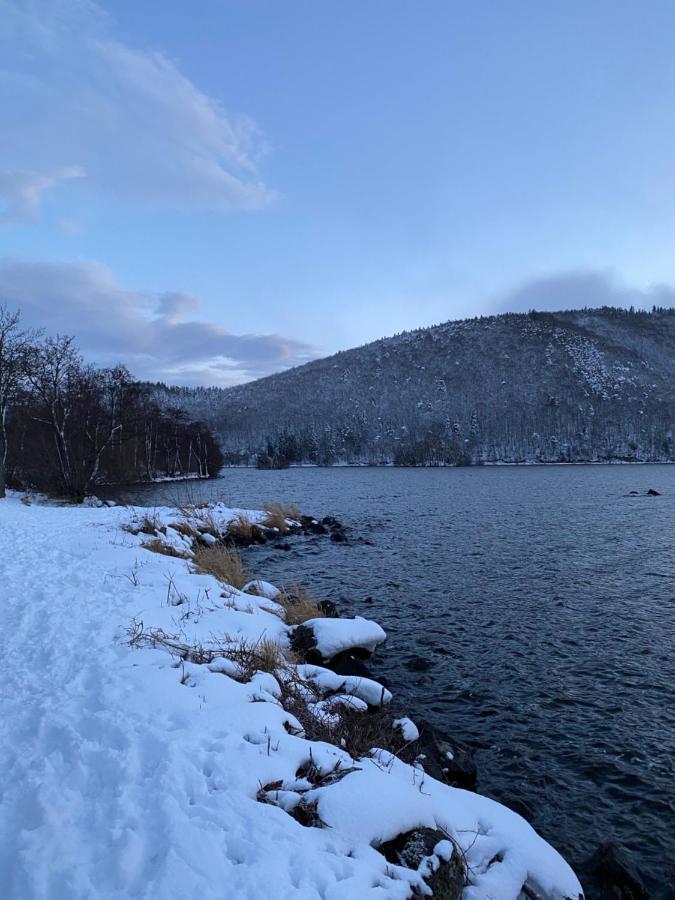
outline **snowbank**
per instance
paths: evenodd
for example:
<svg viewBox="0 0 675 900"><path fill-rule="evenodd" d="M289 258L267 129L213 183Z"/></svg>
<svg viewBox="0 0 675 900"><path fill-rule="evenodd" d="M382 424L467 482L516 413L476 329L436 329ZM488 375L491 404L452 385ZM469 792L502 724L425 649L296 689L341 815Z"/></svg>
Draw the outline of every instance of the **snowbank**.
<svg viewBox="0 0 675 900"><path fill-rule="evenodd" d="M294 711L284 709L291 675L322 692L317 715L338 716L343 703L360 713L391 698L376 682L336 675L323 667L294 667L282 659L290 631L266 584L265 597L227 588L210 575L194 574L184 516L172 509L152 510L152 518L178 557L146 550L148 510L27 506L10 497L0 503L0 529L4 672L0 706L0 883L6 900L185 896L347 900L408 898L414 888L425 893L424 872L389 863L374 845L420 825L442 830L467 857L470 884L463 893L465 900L517 900L525 883L543 898L577 897L582 890L570 867L519 816L488 799L443 785L383 750L355 760L341 747L309 739ZM375 622L318 619L311 621L322 649L329 657L357 637L372 649L385 637ZM243 512L218 505L188 517L196 532L213 535Z"/></svg>

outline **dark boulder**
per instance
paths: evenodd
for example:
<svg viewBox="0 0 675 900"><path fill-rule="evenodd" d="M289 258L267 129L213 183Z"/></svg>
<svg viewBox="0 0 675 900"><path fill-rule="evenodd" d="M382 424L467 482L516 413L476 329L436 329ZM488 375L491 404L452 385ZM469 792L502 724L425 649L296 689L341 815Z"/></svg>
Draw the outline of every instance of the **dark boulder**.
<svg viewBox="0 0 675 900"><path fill-rule="evenodd" d="M342 529L343 527L339 520L332 516L325 516L319 523L329 528L335 528Z"/></svg>
<svg viewBox="0 0 675 900"><path fill-rule="evenodd" d="M239 530L235 529L227 533L224 539L224 543L229 546L238 547L248 547L257 544L265 544L270 534L269 530L255 525L243 530Z"/></svg>
<svg viewBox="0 0 675 900"><path fill-rule="evenodd" d="M368 658L372 655L369 650L364 647L354 646L338 653L330 659L324 658L318 648L315 634L311 625L301 624L294 628L289 633L291 649L301 657L305 663L316 665L320 665L335 671L339 674L352 674L363 675L362 671L345 671L350 666L355 670L357 662ZM345 670L338 672L335 665L342 665Z"/></svg>
<svg viewBox="0 0 675 900"><path fill-rule="evenodd" d="M598 900L649 900L649 894L638 872L613 842L607 842L600 845L592 856L582 868L588 873L588 884L592 891L592 896Z"/></svg>
<svg viewBox="0 0 675 900"><path fill-rule="evenodd" d="M339 618L339 611L337 606L332 600L321 600L316 604L325 617L334 618Z"/></svg>
<svg viewBox="0 0 675 900"><path fill-rule="evenodd" d="M425 827L419 827L379 846L379 851L393 864L416 870L430 857L434 855L434 849L442 841L448 843L447 837L443 832ZM462 856L455 844L449 859L437 857L438 866L423 876L434 900L460 900L465 882L465 869ZM413 896L422 896L421 892L416 891Z"/></svg>
<svg viewBox="0 0 675 900"><path fill-rule="evenodd" d="M327 667L337 674L345 676L354 676L359 677L372 678L370 670L362 658L358 656L351 650L347 650L337 654L330 662Z"/></svg>
<svg viewBox="0 0 675 900"><path fill-rule="evenodd" d="M312 517L302 515L300 521L303 529L306 533L319 534L328 534L328 527L323 523L318 521Z"/></svg>
<svg viewBox="0 0 675 900"><path fill-rule="evenodd" d="M316 638L312 627L300 624L289 633L291 649L303 659L307 663L315 665L322 665L323 661L322 656L316 648L317 644Z"/></svg>
<svg viewBox="0 0 675 900"><path fill-rule="evenodd" d="M346 534L344 530L336 529L331 531L330 536L330 540L337 543L348 543L348 539Z"/></svg>

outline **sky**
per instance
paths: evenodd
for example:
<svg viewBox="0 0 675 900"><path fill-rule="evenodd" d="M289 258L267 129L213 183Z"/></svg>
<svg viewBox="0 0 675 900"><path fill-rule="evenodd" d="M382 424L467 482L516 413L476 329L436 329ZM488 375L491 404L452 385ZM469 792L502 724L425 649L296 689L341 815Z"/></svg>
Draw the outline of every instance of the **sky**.
<svg viewBox="0 0 675 900"><path fill-rule="evenodd" d="M0 305L21 308L25 324L76 335L86 357L102 365L123 361L140 377L187 384L233 384L407 329L494 312L601 305L675 305L675 55L675 6L672 2L483 0L169 0L141 3L136 0L0 0Z"/></svg>

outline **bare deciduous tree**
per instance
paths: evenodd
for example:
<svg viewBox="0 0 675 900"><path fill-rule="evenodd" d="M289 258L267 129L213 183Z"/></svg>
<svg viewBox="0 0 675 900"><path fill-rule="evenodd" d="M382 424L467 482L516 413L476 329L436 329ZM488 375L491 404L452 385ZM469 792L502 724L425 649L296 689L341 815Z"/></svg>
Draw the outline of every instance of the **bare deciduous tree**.
<svg viewBox="0 0 675 900"><path fill-rule="evenodd" d="M62 485L66 493L71 493L74 487L72 467L67 431L71 410L70 401L72 397L71 383L80 364L80 358L73 345L73 338L59 336L55 338L48 338L43 343L32 348L25 361L24 373L36 397L42 404L41 415L33 417L50 428L53 436Z"/></svg>
<svg viewBox="0 0 675 900"><path fill-rule="evenodd" d="M19 311L11 312L4 306L0 306L0 498L5 497L5 485L8 448L7 420L10 407L15 398L21 382L23 370L23 362L31 335L20 328L20 315Z"/></svg>
<svg viewBox="0 0 675 900"><path fill-rule="evenodd" d="M92 366L85 366L73 343L73 337L58 336L46 340L32 348L26 359L25 375L41 408L32 418L49 427L53 437L62 489L69 496L82 498L94 483L99 472L102 455L111 445L116 435L121 429L121 414L123 398L131 383L131 376L122 365L111 369L97 369Z"/></svg>

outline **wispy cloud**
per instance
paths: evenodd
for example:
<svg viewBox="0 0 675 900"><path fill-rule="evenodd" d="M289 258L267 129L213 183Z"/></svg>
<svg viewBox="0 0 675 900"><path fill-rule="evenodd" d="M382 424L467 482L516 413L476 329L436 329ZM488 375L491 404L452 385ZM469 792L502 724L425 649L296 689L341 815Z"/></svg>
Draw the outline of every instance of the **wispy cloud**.
<svg viewBox="0 0 675 900"><path fill-rule="evenodd" d="M221 326L191 317L199 311L200 301L190 295L172 292L161 294L129 290L120 285L107 267L97 263L63 264L6 260L0 264L0 303L21 309L24 322L28 327L43 327L48 333L73 333L87 358L104 365L122 361L140 378L178 383L233 384L302 363L317 355L315 348L295 339L273 334L233 334Z"/></svg>
<svg viewBox="0 0 675 900"><path fill-rule="evenodd" d="M604 306L649 308L653 305L670 307L675 305L675 288L665 284L655 284L643 289L623 284L609 272L590 270L569 271L527 281L502 295L496 302L496 312L511 311L515 312L532 310L547 311Z"/></svg>
<svg viewBox="0 0 675 900"><path fill-rule="evenodd" d="M44 192L60 183L82 177L86 174L80 166L67 166L48 173L43 173L32 171L0 170L0 225L6 225L34 221L38 216Z"/></svg>
<svg viewBox="0 0 675 900"><path fill-rule="evenodd" d="M3 138L0 150L0 168L14 174L0 186L8 214L19 220L35 213L42 191L59 180L58 175L40 174L87 170L87 187L144 204L181 209L241 210L258 208L268 203L272 195L258 173L257 164L266 147L253 120L232 116L181 73L175 62L159 52L130 46L117 38L112 20L97 6L86 0L0 0L0 102Z"/></svg>

